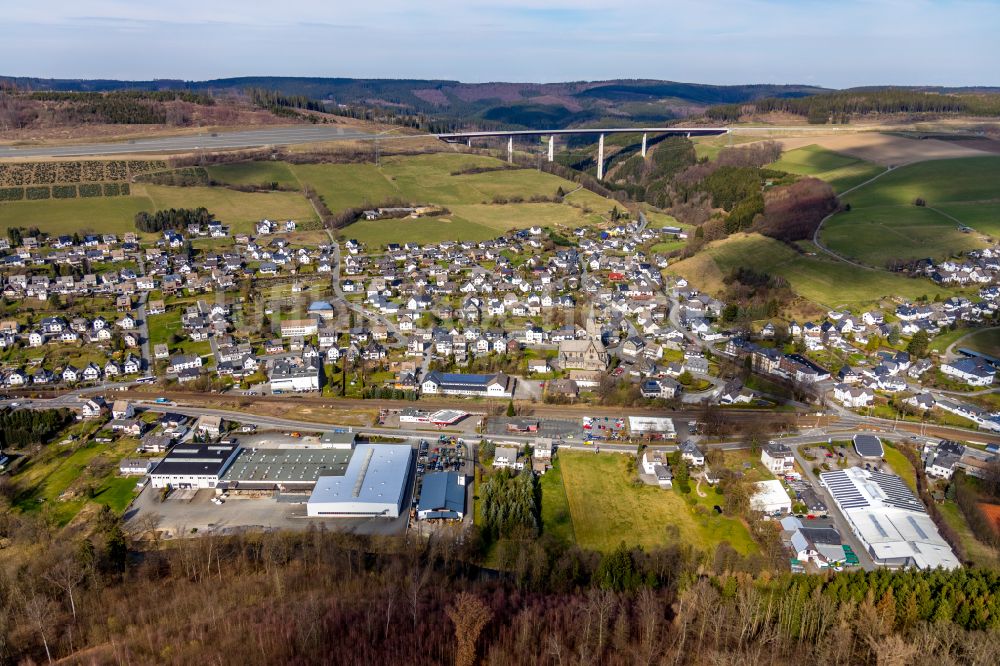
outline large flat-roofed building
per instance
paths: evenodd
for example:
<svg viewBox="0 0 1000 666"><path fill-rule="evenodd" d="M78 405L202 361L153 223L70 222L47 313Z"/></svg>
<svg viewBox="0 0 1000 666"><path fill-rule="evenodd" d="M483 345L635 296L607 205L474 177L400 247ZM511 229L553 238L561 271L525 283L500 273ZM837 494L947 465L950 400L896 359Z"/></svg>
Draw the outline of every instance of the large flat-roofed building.
<svg viewBox="0 0 1000 666"><path fill-rule="evenodd" d="M280 328L281 337L306 337L318 334L318 320L314 318L306 319L293 319L281 321Z"/></svg>
<svg viewBox="0 0 1000 666"><path fill-rule="evenodd" d="M959 567L960 563L951 548L940 535L935 524L920 501L898 476L853 467L822 473L819 480L830 492L836 504L877 565L891 567L915 567L924 569L940 567L950 569Z"/></svg>
<svg viewBox="0 0 1000 666"><path fill-rule="evenodd" d="M751 508L768 514L787 513L791 512L791 499L779 480L766 480L755 483L756 491L751 500Z"/></svg>
<svg viewBox="0 0 1000 666"><path fill-rule="evenodd" d="M320 440L320 445L325 448L342 449L353 449L356 443L357 437L356 433L348 432L329 431L322 434Z"/></svg>
<svg viewBox="0 0 1000 666"><path fill-rule="evenodd" d="M320 387L320 365L312 359L294 358L283 358L273 361L269 377L270 385L272 390L300 392L313 391L318 391Z"/></svg>
<svg viewBox="0 0 1000 666"><path fill-rule="evenodd" d="M502 372L490 375L486 374L475 374L445 373L433 371L426 375L421 385L422 392L426 394L442 394L506 398L512 398L516 380Z"/></svg>
<svg viewBox="0 0 1000 666"><path fill-rule="evenodd" d="M389 444L362 444L357 446L343 476L319 476L307 504L307 514L311 517L398 517L401 510L411 466L412 450L409 445Z"/></svg>
<svg viewBox="0 0 1000 666"><path fill-rule="evenodd" d="M342 476L346 471L351 455L351 451L328 448L299 448L274 449L243 449L221 478L219 487L231 490L276 490L280 492L311 491L319 478L325 476Z"/></svg>
<svg viewBox="0 0 1000 666"><path fill-rule="evenodd" d="M150 473L150 480L153 488L215 488L240 451L240 447L237 443L223 444L177 444Z"/></svg>

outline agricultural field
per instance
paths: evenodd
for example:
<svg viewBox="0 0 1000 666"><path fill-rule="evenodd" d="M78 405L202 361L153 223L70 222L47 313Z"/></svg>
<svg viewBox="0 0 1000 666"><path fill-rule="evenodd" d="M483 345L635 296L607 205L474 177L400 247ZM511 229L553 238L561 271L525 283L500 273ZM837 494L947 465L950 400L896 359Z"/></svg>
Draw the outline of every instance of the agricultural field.
<svg viewBox="0 0 1000 666"><path fill-rule="evenodd" d="M394 200L442 205L451 209L454 215L433 219L393 221L392 241L484 240L509 230L538 224L575 226L599 222L616 203L553 175L526 168L457 175L451 173L470 168L504 166L502 161L486 156L436 153L423 155L385 158L380 168L372 164L317 164L295 165L282 162L250 162L206 167L212 179L240 186L274 182L297 189L306 184L313 186L333 211ZM318 220L309 202L298 191L242 192L223 187L177 187L149 184L132 184L131 196L0 202L0 231L11 225L35 226L53 235L84 230L119 233L134 231L133 218L137 212L173 208L205 206L236 233L252 231L252 224L263 218L314 223ZM350 235L368 243L386 243L386 221L371 221L353 225ZM563 204L494 204L493 200L554 196L560 187L568 194ZM407 224L406 233L400 235L399 224Z"/></svg>
<svg viewBox="0 0 1000 666"><path fill-rule="evenodd" d="M284 162L272 161L254 161L238 163L215 165L204 167L213 181L235 185L247 185L254 186L263 184L276 183L281 187L300 189L301 185L291 169L290 165Z"/></svg>
<svg viewBox="0 0 1000 666"><path fill-rule="evenodd" d="M677 490L666 490L633 483L635 461L629 456L614 454L595 454L563 451L559 453L563 492L566 497L576 542L582 547L607 552L617 547L620 542L650 548L680 540L702 550L711 551L722 541L728 541L738 552L746 554L757 550L745 526L737 519L715 515L704 502L717 503L710 492L706 498L698 498L693 491L686 500ZM559 505L561 496L555 480L543 482L543 531L548 526L556 533L569 534ZM545 504L554 498L556 508L546 513Z"/></svg>
<svg viewBox="0 0 1000 666"><path fill-rule="evenodd" d="M853 209L837 214L825 224L821 233L823 241L831 250L873 266L882 267L890 260L928 257L942 259L963 251L986 246L989 240L982 235L1000 236L1000 204L1000 156L983 156L920 162L897 168L866 186L847 195L844 199ZM913 204L919 198L926 202L925 208ZM972 232L961 232L960 226L972 227Z"/></svg>
<svg viewBox="0 0 1000 666"><path fill-rule="evenodd" d="M826 149L814 144L786 152L779 160L771 164L771 168L805 176L812 176L830 183L837 193L850 189L885 171L884 167L847 155L842 154Z"/></svg>
<svg viewBox="0 0 1000 666"><path fill-rule="evenodd" d="M961 232L953 220L931 208L907 206L903 208L889 207L857 208L837 214L824 225L821 233L823 242L838 254L873 267L884 267L888 259L909 260L931 258L939 261L962 252L987 246L978 234ZM869 187L878 186L877 181Z"/></svg>
<svg viewBox="0 0 1000 666"><path fill-rule="evenodd" d="M933 298L938 295L945 297L953 293L930 282L884 271L864 270L818 253L811 244L803 244L807 251L800 254L779 241L756 234L735 234L726 239L712 243L696 255L671 266L667 271L682 276L694 285L713 295L724 289L723 279L734 269L743 266L764 270L787 279L792 290L804 298L825 308L840 307L859 307L893 296L916 299L923 295Z"/></svg>
<svg viewBox="0 0 1000 666"><path fill-rule="evenodd" d="M134 194L130 196L6 202L0 203L0 233L6 234L6 229L11 226L35 227L52 235L95 232L120 234L135 230L134 219L137 212L153 210L153 204L148 197Z"/></svg>
<svg viewBox="0 0 1000 666"><path fill-rule="evenodd" d="M293 219L302 222L316 221L316 215L308 201L299 192L279 192L249 193L223 188L199 187L174 187L140 184L132 184L130 196L0 202L0 232L11 226L34 227L53 235L89 232L121 234L130 231L135 231L134 218L137 212L173 208L193 208L204 206L216 215L219 220L231 226L233 233L252 232L254 223L265 217L278 220Z"/></svg>
<svg viewBox="0 0 1000 666"><path fill-rule="evenodd" d="M616 203L585 190L577 190L577 185L556 176L531 169L500 170L483 173L451 175L455 172L477 167L501 167L505 164L495 158L473 155L439 153L414 156L386 157L379 168L372 164L336 164L290 165L290 169L300 182L313 186L323 197L328 206L334 211L396 199L414 203L430 203L448 207L489 203L496 197L505 198L522 197L526 200L534 195L553 196L560 187L568 194L566 205L588 207L601 214L612 208Z"/></svg>
<svg viewBox="0 0 1000 666"><path fill-rule="evenodd" d="M230 225L233 233L252 232L254 224L264 218L275 220L293 219L299 222L317 221L315 212L306 198L297 192L241 192L226 188L212 187L176 187L138 184L133 186L133 192L141 196L145 195L151 203L151 210L205 207L224 223Z"/></svg>

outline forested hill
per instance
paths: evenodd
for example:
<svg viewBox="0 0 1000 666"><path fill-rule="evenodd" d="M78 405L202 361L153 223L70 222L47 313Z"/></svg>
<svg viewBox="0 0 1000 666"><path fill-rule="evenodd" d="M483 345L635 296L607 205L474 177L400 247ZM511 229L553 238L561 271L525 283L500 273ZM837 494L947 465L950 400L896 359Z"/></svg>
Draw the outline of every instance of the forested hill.
<svg viewBox="0 0 1000 666"><path fill-rule="evenodd" d="M850 122L852 118L880 114L961 114L973 116L1000 116L1000 89L983 88L979 89L933 90L902 88L867 88L848 90L796 98L767 97L758 100L714 106L705 113L709 118L725 122L733 122L760 114L782 112L802 116L814 124Z"/></svg>
<svg viewBox="0 0 1000 666"><path fill-rule="evenodd" d="M216 94L243 93L251 89L266 90L292 97L304 97L333 106L358 106L387 108L398 114L420 114L458 126L470 123L480 127L563 127L614 118L616 122L657 123L701 113L711 105L747 102L768 97L793 98L824 92L822 88L799 85L735 85L723 86L653 80L619 80L541 84L500 82L469 83L447 80L322 78L306 77L245 77L198 81L162 80L132 81L22 78L0 76L0 81L12 84L20 90L45 91L104 92L120 90L183 90Z"/></svg>

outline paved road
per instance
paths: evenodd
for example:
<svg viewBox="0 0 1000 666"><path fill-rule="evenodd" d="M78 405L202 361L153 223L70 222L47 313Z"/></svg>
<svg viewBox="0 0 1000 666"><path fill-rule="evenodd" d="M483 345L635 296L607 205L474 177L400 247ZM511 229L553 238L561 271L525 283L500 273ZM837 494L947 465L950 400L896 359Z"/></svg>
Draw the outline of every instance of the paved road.
<svg viewBox="0 0 1000 666"><path fill-rule="evenodd" d="M284 145L341 140L362 140L373 139L377 135L337 125L299 125L293 126L231 132L208 133L193 135L165 137L108 143L98 143L56 146L0 146L0 158L23 157L64 157L142 153L169 153L186 152L203 149L210 150Z"/></svg>
<svg viewBox="0 0 1000 666"><path fill-rule="evenodd" d="M140 346L144 373L149 374L153 374L153 358L150 350L149 331L147 315L147 304L149 292L144 291L140 294L137 312L137 317L139 321L138 328L138 333L141 337Z"/></svg>
<svg viewBox="0 0 1000 666"><path fill-rule="evenodd" d="M341 303L361 316L363 320L374 320L384 325L392 336L394 340L382 342L383 346L399 348L405 346L406 342L402 333L394 322L379 313L367 309L362 306L348 300L341 287L342 252L338 241L331 232L327 230L332 244L334 263L331 277L336 303Z"/></svg>

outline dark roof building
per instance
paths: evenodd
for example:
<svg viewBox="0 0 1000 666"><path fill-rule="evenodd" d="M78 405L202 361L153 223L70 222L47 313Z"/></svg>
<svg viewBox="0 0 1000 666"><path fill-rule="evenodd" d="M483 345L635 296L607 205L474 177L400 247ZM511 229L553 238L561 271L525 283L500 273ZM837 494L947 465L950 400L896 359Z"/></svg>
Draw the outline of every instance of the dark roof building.
<svg viewBox="0 0 1000 666"><path fill-rule="evenodd" d="M437 472L424 475L418 506L418 518L422 520L429 519L452 519L461 520L464 516L465 511L466 487L464 475L454 472Z"/></svg>
<svg viewBox="0 0 1000 666"><path fill-rule="evenodd" d="M860 434L853 437L853 442L856 452L863 458L882 458L884 454L884 449L881 441L877 436Z"/></svg>
<svg viewBox="0 0 1000 666"><path fill-rule="evenodd" d="M151 483L154 488L172 487L177 488L215 488L220 479L236 458L241 448L236 442L225 444L177 444L153 470L150 475Z"/></svg>

